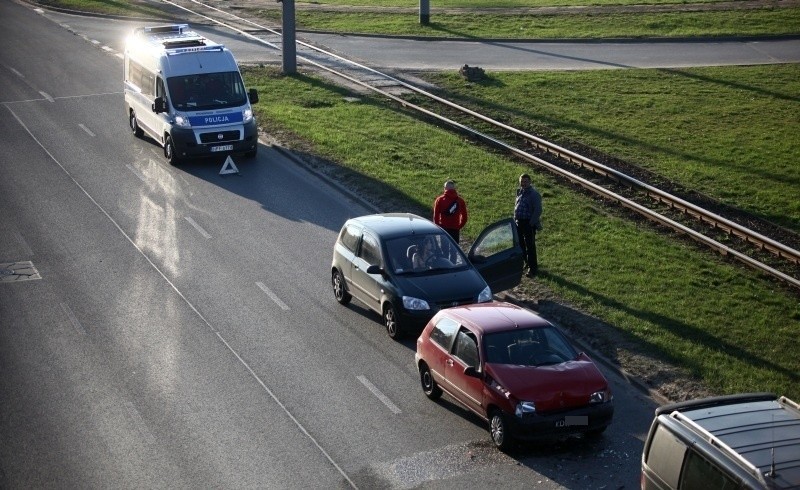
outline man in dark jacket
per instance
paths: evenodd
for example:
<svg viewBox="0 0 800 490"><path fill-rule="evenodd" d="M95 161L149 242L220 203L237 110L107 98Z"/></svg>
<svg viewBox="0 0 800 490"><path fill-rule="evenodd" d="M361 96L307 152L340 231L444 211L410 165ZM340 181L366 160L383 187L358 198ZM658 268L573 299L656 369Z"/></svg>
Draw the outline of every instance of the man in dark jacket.
<svg viewBox="0 0 800 490"><path fill-rule="evenodd" d="M518 229L521 245L528 270L527 275L532 278L538 271L538 265L535 238L536 232L542 229L540 219L542 211L542 201L540 193L531 185L531 180L529 174L522 174L519 179L519 187L516 192L516 197L514 211L514 218Z"/></svg>
<svg viewBox="0 0 800 490"><path fill-rule="evenodd" d="M458 244L460 237L460 231L466 223L468 218L467 208L464 200L458 194L455 188L455 182L451 180L447 180L444 185L444 192L435 199L433 207L433 222L443 228Z"/></svg>

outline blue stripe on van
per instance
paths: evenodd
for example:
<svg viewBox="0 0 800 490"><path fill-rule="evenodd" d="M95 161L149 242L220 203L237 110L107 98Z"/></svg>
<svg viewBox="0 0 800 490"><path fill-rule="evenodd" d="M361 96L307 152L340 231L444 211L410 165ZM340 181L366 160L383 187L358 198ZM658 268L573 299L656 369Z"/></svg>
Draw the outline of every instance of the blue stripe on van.
<svg viewBox="0 0 800 490"><path fill-rule="evenodd" d="M198 116L193 116L189 117L190 122L193 127L229 124L236 123L241 123L243 120L243 115L241 111L236 112Z"/></svg>

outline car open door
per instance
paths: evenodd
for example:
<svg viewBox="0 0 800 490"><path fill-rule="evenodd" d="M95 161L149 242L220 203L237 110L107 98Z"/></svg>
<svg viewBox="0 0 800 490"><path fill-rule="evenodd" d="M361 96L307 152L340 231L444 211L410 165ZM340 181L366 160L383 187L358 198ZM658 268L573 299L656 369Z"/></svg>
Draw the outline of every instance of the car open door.
<svg viewBox="0 0 800 490"><path fill-rule="evenodd" d="M495 293L515 287L520 283L523 271L524 259L516 225L512 219L508 218L492 224L482 231L478 238L473 244L468 255L469 259L489 285L493 293Z"/></svg>

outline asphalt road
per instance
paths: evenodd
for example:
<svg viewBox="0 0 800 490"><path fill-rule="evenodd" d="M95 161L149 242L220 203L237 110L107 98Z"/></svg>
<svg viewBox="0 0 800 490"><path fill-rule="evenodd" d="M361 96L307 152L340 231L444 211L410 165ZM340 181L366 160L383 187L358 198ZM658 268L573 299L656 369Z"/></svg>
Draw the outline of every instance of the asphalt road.
<svg viewBox="0 0 800 490"><path fill-rule="evenodd" d="M655 403L612 372L606 372L616 396L616 422L597 441L573 440L523 447L506 456L490 447L485 425L447 399L435 404L422 395L413 363L414 340L398 343L388 339L377 316L356 305L340 307L330 291L328 273L333 242L344 220L370 211L274 149L263 145L256 161L237 161L240 174L220 176L221 159L170 167L157 144L131 136L123 109L121 59L88 31L69 30L33 9L11 2L0 2L0 18L4 19L0 57L0 145L0 262L30 265L37 272L27 280L0 283L0 488L348 488L487 488L636 488L639 481L639 455ZM95 20L94 28L116 39L124 37L126 24Z"/></svg>

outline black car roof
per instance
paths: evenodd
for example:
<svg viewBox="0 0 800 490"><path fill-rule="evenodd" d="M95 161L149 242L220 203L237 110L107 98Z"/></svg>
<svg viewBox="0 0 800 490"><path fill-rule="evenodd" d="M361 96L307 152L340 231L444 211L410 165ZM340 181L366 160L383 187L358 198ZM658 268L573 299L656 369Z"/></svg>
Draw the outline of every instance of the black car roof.
<svg viewBox="0 0 800 490"><path fill-rule="evenodd" d="M386 213L382 214L373 214L350 219L349 222L355 222L382 238L387 239L398 237L403 237L415 234L419 234L442 233L442 230L432 222L415 214L407 213Z"/></svg>

